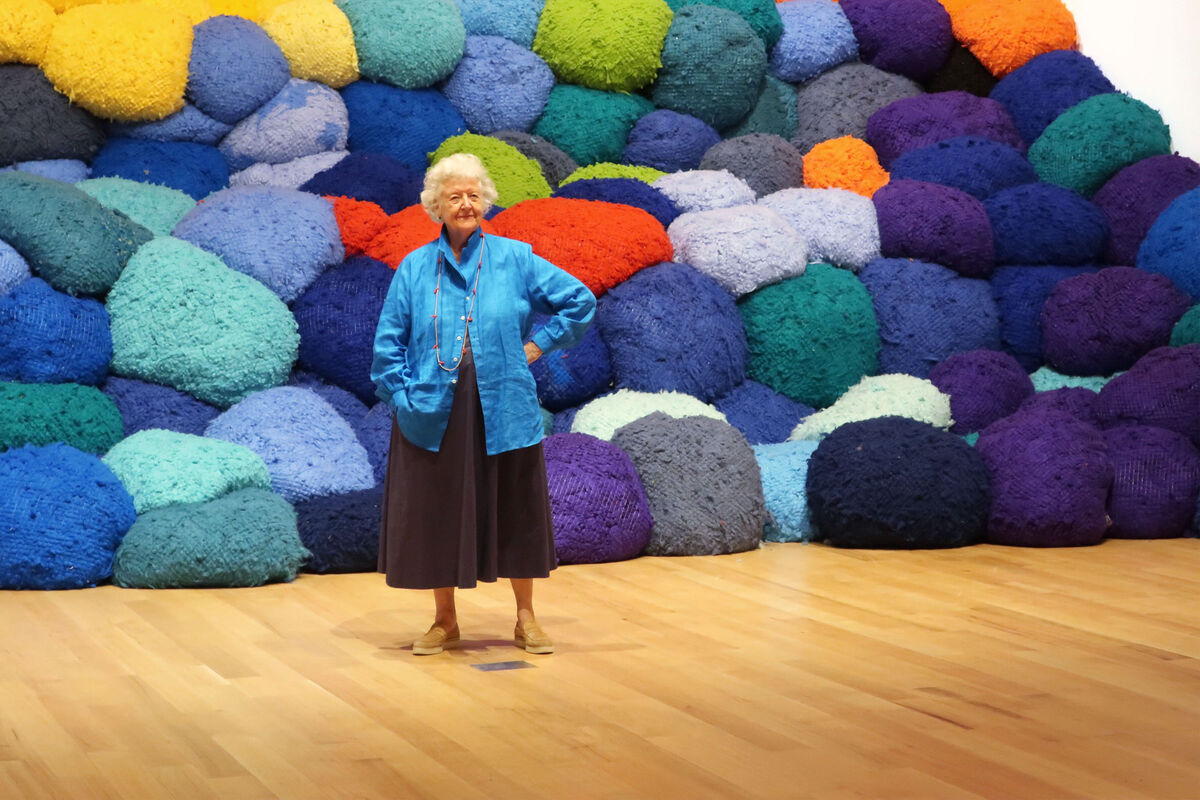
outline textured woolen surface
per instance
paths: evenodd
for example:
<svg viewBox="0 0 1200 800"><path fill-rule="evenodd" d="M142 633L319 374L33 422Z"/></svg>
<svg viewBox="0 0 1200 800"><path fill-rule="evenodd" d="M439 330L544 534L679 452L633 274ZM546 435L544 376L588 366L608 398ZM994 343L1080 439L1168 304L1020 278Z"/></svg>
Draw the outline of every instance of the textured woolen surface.
<svg viewBox="0 0 1200 800"><path fill-rule="evenodd" d="M56 291L41 279L33 278L23 282L7 295L0 296L0 380L33 383L75 383L96 385L104 381L112 356L112 344L107 313L102 304L93 299L72 297Z"/></svg>
<svg viewBox="0 0 1200 800"><path fill-rule="evenodd" d="M532 48L553 70L555 76L562 82L606 91L627 92L639 89L653 81L660 64L659 55L672 18L671 8L660 0L545 0Z"/></svg>
<svg viewBox="0 0 1200 800"><path fill-rule="evenodd" d="M1025 156L1016 148L986 139L973 137L956 137L905 153L894 160L890 166L892 180L911 179L954 187L982 200L1003 189L1037 181L1037 175Z"/></svg>
<svg viewBox="0 0 1200 800"><path fill-rule="evenodd" d="M948 430L952 422L950 398L927 380L900 373L865 377L849 389L831 406L817 411L803 419L790 434L789 440L820 440L839 427L848 423L881 417L902 417L919 421L942 430Z"/></svg>
<svg viewBox="0 0 1200 800"><path fill-rule="evenodd" d="M347 17L353 30L359 69L363 77L402 88L415 89L430 87L449 76L463 54L466 31L456 5L450 0L425 0L419 3L396 3L391 0L337 0L337 5Z"/></svg>
<svg viewBox="0 0 1200 800"><path fill-rule="evenodd" d="M326 573L375 572L378 558L382 497L382 486L373 488L307 499L295 503L298 534L303 545L312 554L303 571L324 574Z"/></svg>
<svg viewBox="0 0 1200 800"><path fill-rule="evenodd" d="M293 386L281 386L251 395L217 417L206 429L205 436L241 444L258 454L267 465L273 490L291 502L317 496L370 488L375 485L374 473L366 452L348 423L323 399L310 389Z"/></svg>
<svg viewBox="0 0 1200 800"><path fill-rule="evenodd" d="M73 186L22 172L0 173L0 237L23 257L33 272L57 289L72 294L101 295L110 288L135 250L152 237L151 233L122 215L104 208L97 201Z"/></svg>
<svg viewBox="0 0 1200 800"><path fill-rule="evenodd" d="M146 429L161 429L200 436L209 422L219 414L217 409L173 388L110 375L101 389L116 405L124 423L124 432L127 437Z"/></svg>
<svg viewBox="0 0 1200 800"><path fill-rule="evenodd" d="M83 161L72 159L49 159L43 160L19 162L9 167L0 168L1 171L17 170L63 182L74 184L84 180L88 177L90 170L89 166Z"/></svg>
<svg viewBox="0 0 1200 800"><path fill-rule="evenodd" d="M704 417L672 418L657 412L618 429L612 441L629 455L645 489L654 523L645 555L716 555L756 549L761 541L766 512L759 469L753 451L739 432L725 422Z"/></svg>
<svg viewBox="0 0 1200 800"><path fill-rule="evenodd" d="M813 524L828 543L840 547L915 549L957 547L971 544L982 538L987 526L989 502L989 479L980 454L959 437L914 420L898 417L885 417L846 424L824 439L809 459L805 488Z"/></svg>
<svg viewBox="0 0 1200 800"><path fill-rule="evenodd" d="M1097 94L1115 92L1115 87L1103 74L1093 60L1076 50L1064 49L1041 54L1007 75L996 84L990 96L1004 105L1009 112L1019 132L1027 143L1032 143L1040 136L1047 126L1069 108Z"/></svg>
<svg viewBox="0 0 1200 800"><path fill-rule="evenodd" d="M39 448L30 447L0 452L0 561L0 589L66 589L92 586L111 577L115 550L136 518L132 499L116 477L99 459L61 443Z"/></svg>
<svg viewBox="0 0 1200 800"><path fill-rule="evenodd" d="M865 267L858 275L872 297L881 338L879 362L881 372L900 372L927 378L932 367L954 353L978 349L1000 349L1001 340L999 311L990 286L986 281L964 277L941 265L903 259L878 259Z"/></svg>
<svg viewBox="0 0 1200 800"><path fill-rule="evenodd" d="M596 320L609 351L616 387L648 392L667 390L683 392L709 402L727 393L744 380L747 348L742 320L732 296L715 281L686 264L663 263L641 271L612 289L599 300Z"/></svg>
<svg viewBox="0 0 1200 800"><path fill-rule="evenodd" d="M200 200L210 193L226 187L229 182L229 168L221 152L210 145L184 141L157 141L149 139L113 138L106 143L92 162L91 173L93 178L114 177L157 184L184 192L196 200Z"/></svg>
<svg viewBox="0 0 1200 800"><path fill-rule="evenodd" d="M114 349L112 372L183 390L201 400L224 408L252 392L283 383L295 358L299 339L294 318L281 300L262 284L225 266L219 258L179 239L164 237L145 244L129 262L107 299Z"/></svg>
<svg viewBox="0 0 1200 800"><path fill-rule="evenodd" d="M1129 267L1110 267L1096 273L1071 277L1057 284L1046 299L1041 315L1043 354L1049 364L1061 372L1080 375L1105 375L1128 368L1150 349L1168 344L1173 327L1190 305L1189 297L1176 289L1168 278Z"/></svg>
<svg viewBox="0 0 1200 800"><path fill-rule="evenodd" d="M799 123L796 108L796 92L794 87L769 74L765 78L757 100L751 112L736 125L726 130L726 136L733 137L756 133L774 134L788 140L793 136Z"/></svg>
<svg viewBox="0 0 1200 800"><path fill-rule="evenodd" d="M293 301L325 269L344 260L344 249L332 206L322 198L306 192L276 187L237 187L213 194L182 218L173 231L174 236L220 257L225 266L254 278L273 291L285 302Z"/></svg>
<svg viewBox="0 0 1200 800"><path fill-rule="evenodd" d="M364 247L364 254L382 262L394 270L405 256L413 250L436 239L439 235L440 226L432 221L421 205L413 205L385 218L384 224ZM487 234L495 231L486 221L481 227Z"/></svg>
<svg viewBox="0 0 1200 800"><path fill-rule="evenodd" d="M672 243L663 227L647 211L617 204L565 198L548 198L525 202L501 212L491 221L496 233L529 243L537 254L566 270L584 283L597 296L625 280L644 267L673 259Z"/></svg>
<svg viewBox="0 0 1200 800"><path fill-rule="evenodd" d="M238 489L250 487L271 489L270 477L262 458L243 446L201 436L162 430L145 430L132 435L112 447L104 457L104 462L117 476L132 496L138 513L174 504L206 502Z"/></svg>
<svg viewBox="0 0 1200 800"><path fill-rule="evenodd" d="M105 136L102 123L81 107L71 104L65 96L58 93L37 67L23 64L0 64L0 166L22 161L52 158L74 158L90 160L104 142Z"/></svg>
<svg viewBox="0 0 1200 800"><path fill-rule="evenodd" d="M579 164L620 161L629 133L638 119L654 110L653 104L639 95L611 92L560 83L551 90L541 115L533 128L533 133L548 140Z"/></svg>
<svg viewBox="0 0 1200 800"><path fill-rule="evenodd" d="M955 43L950 49L948 57L942 67L922 83L924 90L929 93L949 91L965 91L978 96L989 96L998 81L970 51Z"/></svg>
<svg viewBox="0 0 1200 800"><path fill-rule="evenodd" d="M1114 474L1103 436L1096 428L1063 411L1036 408L1025 410L992 424L982 432L975 447L987 467L993 493L986 540L994 544L1054 547L1098 544L1106 534L1106 503Z"/></svg>
<svg viewBox="0 0 1200 800"><path fill-rule="evenodd" d="M537 162L549 185L556 186L564 179L579 168L578 164L568 155L555 145L542 137L521 131L498 131L489 135L514 147L525 156Z"/></svg>
<svg viewBox="0 0 1200 800"><path fill-rule="evenodd" d="M1169 342L1170 346L1179 346L1200 343L1200 304L1191 307L1180 319L1172 330Z"/></svg>
<svg viewBox="0 0 1200 800"><path fill-rule="evenodd" d="M1168 429L1186 436L1200 447L1200 414L1195 413L1200 399L1200 343L1156 349L1141 358L1129 371L1110 380L1100 389L1097 411L1102 426L1109 427L1125 424L1151 425Z"/></svg>
<svg viewBox="0 0 1200 800"><path fill-rule="evenodd" d="M1049 183L1031 183L1000 190L984 201L992 226L997 264L1013 265L1076 265L1094 263L1101 259L1108 234L1108 224L1101 210L1074 191Z"/></svg>
<svg viewBox="0 0 1200 800"><path fill-rule="evenodd" d="M231 170L240 170L260 162L279 164L301 157L328 151L343 150L347 148L349 124L347 108L338 92L322 84L291 78L279 93L236 125L222 141L219 147Z"/></svg>
<svg viewBox="0 0 1200 800"><path fill-rule="evenodd" d="M711 210L746 205L755 202L755 192L741 179L725 171L692 170L664 175L653 182L653 186L664 193L682 213Z"/></svg>
<svg viewBox="0 0 1200 800"><path fill-rule="evenodd" d="M345 15L337 6L324 0L292 0L276 6L261 20L262 27L279 46L287 60L293 77L324 83L336 89L358 79L358 61L353 29Z"/></svg>
<svg viewBox="0 0 1200 800"><path fill-rule="evenodd" d="M693 116L666 109L659 109L640 117L629 131L621 159L625 163L648 166L667 172L674 172L698 168L705 151L722 140L713 127Z"/></svg>
<svg viewBox="0 0 1200 800"><path fill-rule="evenodd" d="M1120 170L1093 195L1092 201L1106 217L1110 230L1105 256L1108 263L1118 265L1135 265L1139 247L1158 216L1179 196L1200 186L1200 165L1191 159L1178 155L1161 155L1145 159Z"/></svg>
<svg viewBox="0 0 1200 800"><path fill-rule="evenodd" d="M352 198L325 195L326 199L332 204L347 257L361 255L370 242L383 228L389 220L389 215L378 205L372 202L357 200Z"/></svg>
<svg viewBox="0 0 1200 800"><path fill-rule="evenodd" d="M1183 435L1159 427L1124 425L1104 430L1104 437L1114 469L1114 478L1107 509L1113 524L1106 535L1113 538L1169 538L1187 535L1200 493L1200 451Z"/></svg>
<svg viewBox="0 0 1200 800"><path fill-rule="evenodd" d="M870 295L860 281L847 271L820 263L809 265L804 275L767 286L739 301L749 348L747 375L795 401L814 407L828 406L863 376L873 374L878 370L879 334Z"/></svg>
<svg viewBox="0 0 1200 800"><path fill-rule="evenodd" d="M757 203L771 209L785 219L807 244L807 258L811 261L826 262L855 271L880 255L880 237L876 211L871 199L843 189L806 189L790 188L765 196Z"/></svg>
<svg viewBox="0 0 1200 800"><path fill-rule="evenodd" d="M990 280L1000 318L1001 347L1016 358L1023 368L1032 371L1042 364L1042 338L1040 320L1043 305L1055 285L1065 278L1096 271L1087 267L1027 266L997 267Z"/></svg>
<svg viewBox="0 0 1200 800"><path fill-rule="evenodd" d="M108 208L122 213L157 236L168 236L181 217L194 207L195 201L185 193L171 188L119 178L111 177L79 181L75 186Z"/></svg>
<svg viewBox="0 0 1200 800"><path fill-rule="evenodd" d="M488 35L503 36L526 48L532 46L545 0L456 0L468 35Z"/></svg>
<svg viewBox="0 0 1200 800"><path fill-rule="evenodd" d="M598 397L578 408L571 420L571 432L587 434L608 441L619 428L654 413L658 413L674 418L702 416L726 422L723 414L695 397L681 393L664 391L655 394L624 389Z"/></svg>
<svg viewBox="0 0 1200 800"><path fill-rule="evenodd" d="M867 143L854 137L847 136L819 143L804 155L804 185L811 188L839 188L849 190L870 197L890 179L887 171L881 166L875 150Z"/></svg>
<svg viewBox="0 0 1200 800"><path fill-rule="evenodd" d="M1200 189L1193 189L1177 197L1157 218L1144 239L1138 251L1136 266L1141 269L1166 276L1171 279L1177 288L1189 294L1194 301L1200 300L1200 205ZM0 230L0 238L4 238L4 232Z"/></svg>
<svg viewBox="0 0 1200 800"><path fill-rule="evenodd" d="M1038 391L1023 402L1019 410L1055 410L1065 412L1086 423L1099 427L1099 418L1097 410L1098 398L1097 392L1081 386L1063 386L1059 388Z"/></svg>
<svg viewBox="0 0 1200 800"><path fill-rule="evenodd" d="M368 412L368 406L353 394L342 388L326 383L316 374L297 369L293 371L288 385L308 388L325 401L349 424L357 436Z"/></svg>
<svg viewBox="0 0 1200 800"><path fill-rule="evenodd" d="M275 581L292 581L309 554L298 537L295 511L283 498L265 489L246 488L205 503L173 505L142 514L127 533L116 552L113 579L117 585L128 588L188 588L256 586Z"/></svg>
<svg viewBox="0 0 1200 800"><path fill-rule="evenodd" d="M465 132L466 122L443 93L432 89L406 90L368 81L357 81L340 90L349 119L349 150L383 153L403 162L415 171L423 173L428 165L427 156L447 138Z"/></svg>
<svg viewBox="0 0 1200 800"><path fill-rule="evenodd" d="M18 252L5 242L0 239L0 296L7 294L32 276L27 263Z"/></svg>
<svg viewBox="0 0 1200 800"><path fill-rule="evenodd" d="M232 125L219 122L206 115L190 103L185 103L180 110L159 120L140 123L114 123L109 125L109 135L120 138L147 139L157 141L185 141L208 145L216 145L232 129Z"/></svg>
<svg viewBox="0 0 1200 800"><path fill-rule="evenodd" d="M494 138L471 133L466 133L445 139L430 156L430 167L446 156L458 153L472 153L479 157L484 164L498 191L497 203L503 207L509 207L525 200L547 197L551 191L538 164L522 154L514 147Z"/></svg>
<svg viewBox="0 0 1200 800"><path fill-rule="evenodd" d="M803 84L797 91L798 128L790 141L803 154L820 142L845 136L863 138L866 134L868 120L877 111L900 99L918 96L923 93L921 87L910 79L859 63L849 63L835 68Z"/></svg>
<svg viewBox="0 0 1200 800"><path fill-rule="evenodd" d="M370 376L375 330L386 293L394 273L384 263L365 256L352 258L319 276L291 307L300 333L299 364L333 384L349 391L365 402L373 402L375 392Z"/></svg>
<svg viewBox="0 0 1200 800"><path fill-rule="evenodd" d="M462 116L471 131L483 134L505 129L529 130L541 115L555 82L554 74L544 61L535 53L500 36L467 36L463 57L442 90Z"/></svg>
<svg viewBox="0 0 1200 800"><path fill-rule="evenodd" d="M811 79L841 64L858 60L859 47L852 27L841 5L830 0L800 0L781 4L778 11L782 26L782 34L775 46L769 50L769 69L774 76L791 83L800 83Z"/></svg>
<svg viewBox="0 0 1200 800"><path fill-rule="evenodd" d="M781 443L755 445L753 449L760 469L765 503L768 514L764 527L764 540L775 542L808 542L819 537L812 524L805 487L809 461L817 446L817 442L785 442Z"/></svg>
<svg viewBox="0 0 1200 800"><path fill-rule="evenodd" d="M644 181L634 178L591 178L571 181L563 184L552 196L618 203L643 209L652 215L664 227L668 227L680 213L672 201L662 192Z"/></svg>
<svg viewBox="0 0 1200 800"><path fill-rule="evenodd" d="M704 155L700 163L700 169L714 171L725 170L744 180L759 197L784 189L802 186L804 182L803 157L786 139L774 134L755 133L724 140L711 147Z"/></svg>
<svg viewBox="0 0 1200 800"><path fill-rule="evenodd" d="M767 55L763 42L745 20L734 11L707 5L689 5L678 10L671 23L661 54L662 66L651 89L651 98L656 106L692 115L720 130L730 127L747 115L754 106L767 66Z"/></svg>
<svg viewBox="0 0 1200 800"><path fill-rule="evenodd" d="M592 324L587 330L581 340L570 348L555 350L529 365L537 385L539 402L547 411L556 412L580 404L611 388L613 381L613 370L609 350L600 332L600 324ZM534 333L540 328L546 318L539 316L534 326Z"/></svg>
<svg viewBox="0 0 1200 800"><path fill-rule="evenodd" d="M349 197L373 203L388 214L395 213L407 206L418 203L423 176L402 162L383 154L366 152L355 152L347 155L331 167L316 174L300 186L301 191L319 195Z"/></svg>
<svg viewBox="0 0 1200 800"><path fill-rule="evenodd" d="M776 45L782 34L781 12L776 5L776 0L707 0L706 5L727 9L736 12L745 20L762 40L768 51ZM665 0L673 11L677 11L685 6L697 4L701 0Z"/></svg>
<svg viewBox="0 0 1200 800"><path fill-rule="evenodd" d="M945 92L902 99L872 114L867 124L866 139L876 150L885 167L902 154L943 140L961 136L976 136L1024 150L1025 145L1006 109L997 101L963 92Z"/></svg>
<svg viewBox="0 0 1200 800"><path fill-rule="evenodd" d="M931 77L944 65L955 42L951 28L950 16L937 0L843 0L840 4L853 29L862 62L921 82Z"/></svg>
<svg viewBox="0 0 1200 800"><path fill-rule="evenodd" d="M803 274L807 262L805 242L785 220L767 207L746 205L736 207L686 213L679 216L667 230L677 259L690 265L715 280L729 292L739 297L767 284Z"/></svg>
<svg viewBox="0 0 1200 800"><path fill-rule="evenodd" d="M629 456L617 446L585 434L567 433L550 436L543 442L556 549L560 563L602 563L629 559L638 556L649 542L654 522L641 481Z"/></svg>
<svg viewBox="0 0 1200 800"><path fill-rule="evenodd" d="M1075 48L1077 44L1077 32L1072 14L1061 0L992 0L986 3L964 2L952 15L953 30L957 39L972 51L993 74L1004 75L1023 65L1035 56L1051 51Z"/></svg>
<svg viewBox="0 0 1200 800"><path fill-rule="evenodd" d="M317 174L333 167L347 156L346 151L331 151L301 157L279 164L258 163L232 174L229 180L230 187L253 186L276 186L295 189L303 185Z"/></svg>
<svg viewBox="0 0 1200 800"><path fill-rule="evenodd" d="M1158 112L1138 100L1119 93L1096 95L1077 104L1058 116L1029 147L1029 159L1042 180L1070 188L1089 197L1120 169L1143 159L1171 153L1169 130Z"/></svg>
<svg viewBox="0 0 1200 800"><path fill-rule="evenodd" d="M950 429L952 433L963 434L982 430L992 423L1015 412L1035 391L1030 377L1012 355L1000 351L979 349L952 354L930 370L929 380L942 392L950 397L950 407L954 422Z"/></svg>
<svg viewBox="0 0 1200 800"><path fill-rule="evenodd" d="M261 27L249 20L234 16L216 16L205 20L194 27L186 95L189 101L209 117L228 124L236 123L277 94L290 79L289 64L280 48Z"/></svg>
<svg viewBox="0 0 1200 800"><path fill-rule="evenodd" d="M930 261L950 268L967 278L987 278L994 266L994 250L991 223L982 201L954 187L918 181L893 179L872 196L877 214L881 254L885 257L903 257Z"/></svg>
<svg viewBox="0 0 1200 800"><path fill-rule="evenodd" d="M94 387L68 383L16 383L0 382L0 450L31 444L39 446L61 441L86 452L104 453L124 436L121 415L113 402Z"/></svg>
<svg viewBox="0 0 1200 800"><path fill-rule="evenodd" d="M728 393L712 402L714 407L726 416L727 421L741 432L751 445L783 442L799 421L814 410L810 407L795 401L765 385L752 380L746 380L736 386Z"/></svg>

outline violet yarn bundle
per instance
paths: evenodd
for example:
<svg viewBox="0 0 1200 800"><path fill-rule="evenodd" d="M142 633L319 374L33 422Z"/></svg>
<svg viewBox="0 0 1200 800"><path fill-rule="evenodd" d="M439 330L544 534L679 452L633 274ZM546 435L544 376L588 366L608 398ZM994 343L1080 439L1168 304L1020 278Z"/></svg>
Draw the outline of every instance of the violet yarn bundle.
<svg viewBox="0 0 1200 800"><path fill-rule="evenodd" d="M387 155L368 152L352 152L339 159L335 164L317 173L299 186L302 191L325 196L343 196L376 203L388 214L394 214L406 207L418 203L423 181L422 173Z"/></svg>
<svg viewBox="0 0 1200 800"><path fill-rule="evenodd" d="M374 572L377 566L383 493L382 485L371 488L344 493L308 498L295 503L296 523L300 541L312 555L304 566L304 571L322 574L337 573Z"/></svg>
<svg viewBox="0 0 1200 800"><path fill-rule="evenodd" d="M994 266L994 251L991 224L983 203L965 192L948 186L909 180L893 180L877 191L872 198L877 212L881 254L885 257L902 257L930 261L950 268L967 278L987 278Z"/></svg>
<svg viewBox="0 0 1200 800"><path fill-rule="evenodd" d="M1003 189L1037 181L1036 172L1023 153L1012 146L973 136L964 136L944 140L931 145L906 152L894 160L889 169L892 181L905 179L921 181L954 187L982 200Z"/></svg>
<svg viewBox="0 0 1200 800"><path fill-rule="evenodd" d="M820 142L845 136L865 137L869 118L876 112L898 100L923 94L921 87L910 79L862 63L846 63L807 81L797 89L798 126L790 141L803 155Z"/></svg>
<svg viewBox="0 0 1200 800"><path fill-rule="evenodd" d="M134 379L120 377L113 375L108 377L101 389L116 405L124 424L124 436L129 437L140 431L150 429L161 429L201 436L210 422L220 413L218 409L175 389Z"/></svg>
<svg viewBox="0 0 1200 800"><path fill-rule="evenodd" d="M104 381L112 356L112 343L108 314L101 302L88 298L78 298L56 291L40 278L29 278L5 295L0 295L0 380L29 383L74 383L96 385Z"/></svg>
<svg viewBox="0 0 1200 800"><path fill-rule="evenodd" d="M565 433L548 436L543 443L556 550L560 563L597 563L624 560L638 556L649 542L654 523L646 495L630 457L617 446L586 434Z"/></svg>
<svg viewBox="0 0 1200 800"><path fill-rule="evenodd" d="M1048 183L1032 183L1001 190L984 201L992 226L997 264L1044 265L1075 265L1097 263L1102 256L1108 235L1107 221L1099 208L1074 191Z"/></svg>
<svg viewBox="0 0 1200 800"><path fill-rule="evenodd" d="M990 281L1000 317L1000 329L1002 348L1016 358L1023 368L1029 371L1037 369L1043 362L1042 351L1041 314L1046 298L1060 281L1073 276L1095 272L1095 267L1003 266L995 270Z"/></svg>
<svg viewBox="0 0 1200 800"><path fill-rule="evenodd" d="M1107 525L1106 504L1114 473L1101 432L1067 413L1048 409L1029 409L996 422L981 433L976 448L989 471L992 500L986 540L990 543L1023 546L1054 547L1098 544L1105 537Z"/></svg>
<svg viewBox="0 0 1200 800"><path fill-rule="evenodd" d="M766 385L753 380L746 380L736 386L727 394L713 401L713 405L726 416L727 421L741 432L751 445L785 442L799 421L814 411L811 407L795 401Z"/></svg>
<svg viewBox="0 0 1200 800"><path fill-rule="evenodd" d="M1200 446L1200 377L1200 343L1177 347L1160 347L1143 356L1127 372L1112 379L1101 389L1097 403L1097 411L1101 424L1106 428L1125 424L1150 425L1172 430L1187 437L1196 445Z"/></svg>
<svg viewBox="0 0 1200 800"><path fill-rule="evenodd" d="M1059 388L1035 393L1026 399L1020 407L1019 411L1037 412L1051 410L1064 412L1090 425L1100 428L1100 418L1098 412L1099 393L1084 387L1063 386Z"/></svg>
<svg viewBox="0 0 1200 800"><path fill-rule="evenodd" d="M1115 538L1171 538L1186 535L1200 492L1200 453L1188 438L1173 431L1151 426L1123 425L1104 430L1104 437L1114 469L1114 478L1108 508L1112 524L1107 536Z"/></svg>
<svg viewBox="0 0 1200 800"><path fill-rule="evenodd" d="M866 128L866 140L876 151L883 166L887 167L900 155L944 140L964 136L975 136L1006 144L1023 151L1025 144L1004 107L996 101L962 92L945 92L901 99L871 115Z"/></svg>
<svg viewBox="0 0 1200 800"><path fill-rule="evenodd" d="M697 168L706 151L721 140L720 134L711 126L696 117L667 109L658 109L640 118L630 130L622 157L624 163L647 166L667 172L675 172Z"/></svg>
<svg viewBox="0 0 1200 800"><path fill-rule="evenodd" d="M974 350L953 354L930 370L929 379L937 388L950 397L951 412L954 422L949 431L959 434L982 430L992 423L1013 413L1034 393L1034 386L1028 375L1016 360L1009 354L993 350Z"/></svg>
<svg viewBox="0 0 1200 800"><path fill-rule="evenodd" d="M945 63L955 42L949 14L937 0L841 0L841 7L853 28L861 60L878 68L909 77L917 81L924 81L933 76Z"/></svg>
<svg viewBox="0 0 1200 800"><path fill-rule="evenodd" d="M1160 155L1144 159L1119 171L1093 195L1092 201L1103 213L1109 225L1110 233L1105 253L1108 263L1118 265L1134 265L1136 261L1139 247L1160 214L1179 196L1200 186L1200 165L1191 159L1178 155Z"/></svg>
<svg viewBox="0 0 1200 800"><path fill-rule="evenodd" d="M744 180L760 198L780 190L804 185L803 162L802 154L786 140L774 134L755 133L724 140L712 146L704 155L699 166L704 170L725 170Z"/></svg>
<svg viewBox="0 0 1200 800"><path fill-rule="evenodd" d="M1093 95L1114 92L1115 88L1091 59L1075 50L1054 50L1036 56L1004 77L997 83L990 96L1005 106L1025 141L1031 144L1040 136L1047 126L1068 109Z"/></svg>

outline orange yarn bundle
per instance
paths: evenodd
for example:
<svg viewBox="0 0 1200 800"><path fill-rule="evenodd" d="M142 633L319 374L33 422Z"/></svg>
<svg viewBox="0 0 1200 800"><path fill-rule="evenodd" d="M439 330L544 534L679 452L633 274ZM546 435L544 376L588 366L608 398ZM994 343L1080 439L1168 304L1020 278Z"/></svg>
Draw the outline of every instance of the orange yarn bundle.
<svg viewBox="0 0 1200 800"><path fill-rule="evenodd" d="M387 223L388 215L375 203L342 196L325 196L332 205L347 257L364 253L369 243Z"/></svg>
<svg viewBox="0 0 1200 800"><path fill-rule="evenodd" d="M838 188L848 190L871 198L877 190L889 182L889 173L881 166L875 150L863 140L850 135L818 143L804 156L803 167L804 185L810 188Z"/></svg>
<svg viewBox="0 0 1200 800"><path fill-rule="evenodd" d="M1073 15L1060 0L978 0L950 10L954 36L995 76L1004 76L1041 54L1054 50L1073 49L1077 47L1077 32Z"/></svg>
<svg viewBox="0 0 1200 800"><path fill-rule="evenodd" d="M364 254L383 262L394 270L410 252L436 239L440 233L440 225L431 219L420 204L414 204L388 217L385 224L364 248ZM481 226L486 233L500 232L495 230L490 222L486 221Z"/></svg>

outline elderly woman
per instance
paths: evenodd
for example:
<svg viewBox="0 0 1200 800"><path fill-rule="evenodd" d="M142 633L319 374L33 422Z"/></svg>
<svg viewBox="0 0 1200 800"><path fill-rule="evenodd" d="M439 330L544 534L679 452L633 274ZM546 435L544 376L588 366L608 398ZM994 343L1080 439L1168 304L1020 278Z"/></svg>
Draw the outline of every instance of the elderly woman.
<svg viewBox="0 0 1200 800"><path fill-rule="evenodd" d="M595 298L579 280L534 254L528 244L484 233L480 223L498 194L479 158L461 153L444 158L427 172L420 200L428 214L443 225L438 239L410 253L396 268L376 330L372 376L378 394L393 410L394 418L384 494L379 566L391 587L434 590L434 623L413 645L414 655L433 655L460 642L454 590L509 577L516 600L515 644L531 653L553 653L553 643L536 622L533 607L533 579L547 576L556 563L542 444L543 421L529 364L548 351L573 344L584 333L594 314ZM531 337L533 313L549 314L549 320Z"/></svg>

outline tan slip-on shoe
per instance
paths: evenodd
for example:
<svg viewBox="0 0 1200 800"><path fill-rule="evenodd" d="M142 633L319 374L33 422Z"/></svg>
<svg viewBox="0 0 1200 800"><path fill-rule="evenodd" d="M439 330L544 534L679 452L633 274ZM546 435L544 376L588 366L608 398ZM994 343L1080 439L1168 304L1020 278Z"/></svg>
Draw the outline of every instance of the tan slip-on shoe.
<svg viewBox="0 0 1200 800"><path fill-rule="evenodd" d="M549 654L554 652L554 644L550 638L534 620L523 624L517 623L514 632L514 642L515 646L524 648L526 652L533 654Z"/></svg>
<svg viewBox="0 0 1200 800"><path fill-rule="evenodd" d="M422 636L413 642L413 655L433 655L441 653L445 649L450 649L458 646L460 642L460 635L456 628L452 634L440 626L434 625Z"/></svg>

